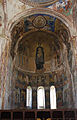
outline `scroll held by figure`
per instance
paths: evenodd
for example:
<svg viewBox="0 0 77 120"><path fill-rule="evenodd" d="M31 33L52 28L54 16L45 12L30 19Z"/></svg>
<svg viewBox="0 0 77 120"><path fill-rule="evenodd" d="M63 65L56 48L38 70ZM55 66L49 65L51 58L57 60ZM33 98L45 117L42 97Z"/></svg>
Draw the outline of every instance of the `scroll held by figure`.
<svg viewBox="0 0 77 120"><path fill-rule="evenodd" d="M36 60L35 58L36 68L38 70L43 69L44 61L44 51L43 47L39 46L36 48Z"/></svg>

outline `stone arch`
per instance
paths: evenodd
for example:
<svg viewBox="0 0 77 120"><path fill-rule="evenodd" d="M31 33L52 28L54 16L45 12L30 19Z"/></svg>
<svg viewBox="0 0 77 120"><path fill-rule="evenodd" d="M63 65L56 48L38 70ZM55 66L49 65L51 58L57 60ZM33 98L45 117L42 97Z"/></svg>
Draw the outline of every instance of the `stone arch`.
<svg viewBox="0 0 77 120"><path fill-rule="evenodd" d="M18 14L12 18L9 22L7 26L8 32L10 33L15 25L24 17L27 17L34 14L39 14L37 13L43 14L52 15L54 17L58 18L60 20L66 25L70 32L71 36L72 36L73 33L71 32L74 31L73 24L74 23L71 23L69 19L65 18L67 17L63 15L62 14L57 12L57 11L54 10L54 11L48 8L32 8L30 9Z"/></svg>

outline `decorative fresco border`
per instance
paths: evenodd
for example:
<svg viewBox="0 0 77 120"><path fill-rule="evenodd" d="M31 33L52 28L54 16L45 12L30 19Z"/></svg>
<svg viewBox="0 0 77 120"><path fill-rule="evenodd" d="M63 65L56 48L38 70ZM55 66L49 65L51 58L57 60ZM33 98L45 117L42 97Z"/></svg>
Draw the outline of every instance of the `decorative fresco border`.
<svg viewBox="0 0 77 120"><path fill-rule="evenodd" d="M36 2L32 2L28 0L19 0L25 4L26 3L31 6L36 7L38 6L39 7L47 6L55 3L59 1L60 0L51 0L47 2L42 2L40 3Z"/></svg>

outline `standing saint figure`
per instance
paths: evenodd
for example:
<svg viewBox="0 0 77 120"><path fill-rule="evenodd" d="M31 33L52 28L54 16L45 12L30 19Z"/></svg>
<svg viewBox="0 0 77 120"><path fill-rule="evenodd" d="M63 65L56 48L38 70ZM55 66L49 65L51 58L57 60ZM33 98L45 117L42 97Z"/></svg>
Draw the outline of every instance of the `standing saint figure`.
<svg viewBox="0 0 77 120"><path fill-rule="evenodd" d="M41 70L39 69L43 69L44 61L44 51L42 47L40 46L39 45L36 49L36 57L35 61L36 65L36 69Z"/></svg>

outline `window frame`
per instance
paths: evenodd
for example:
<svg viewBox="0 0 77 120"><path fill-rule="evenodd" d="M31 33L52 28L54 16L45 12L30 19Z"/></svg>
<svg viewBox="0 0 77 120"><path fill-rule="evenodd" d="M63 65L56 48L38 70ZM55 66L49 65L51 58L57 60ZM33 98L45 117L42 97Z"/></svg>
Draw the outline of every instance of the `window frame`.
<svg viewBox="0 0 77 120"><path fill-rule="evenodd" d="M54 85L53 84L50 88L50 109L57 109L57 105L56 96L56 89ZM52 94L53 91L53 96ZM53 87L53 88L52 89L52 87Z"/></svg>
<svg viewBox="0 0 77 120"><path fill-rule="evenodd" d="M41 86L37 88L37 109L45 109L45 90L43 86ZM40 88L41 89L43 90L43 96L42 94L43 98L43 106L40 106L39 103L39 97L38 99L39 95L39 93L38 93Z"/></svg>
<svg viewBox="0 0 77 120"><path fill-rule="evenodd" d="M28 108L32 108L32 90L31 86L28 86L26 90L26 107ZM29 92L30 92L30 96L29 93ZM27 91L29 90L31 91ZM29 103L29 101L30 101L30 102Z"/></svg>

